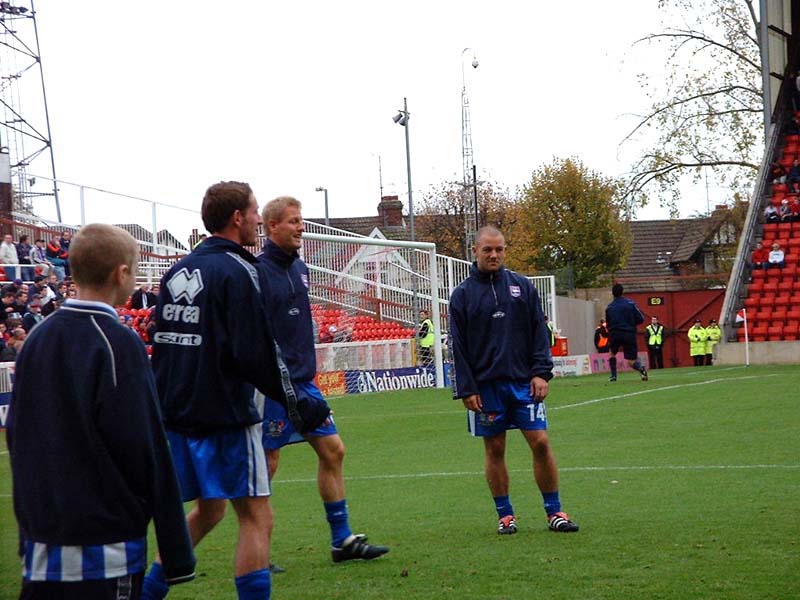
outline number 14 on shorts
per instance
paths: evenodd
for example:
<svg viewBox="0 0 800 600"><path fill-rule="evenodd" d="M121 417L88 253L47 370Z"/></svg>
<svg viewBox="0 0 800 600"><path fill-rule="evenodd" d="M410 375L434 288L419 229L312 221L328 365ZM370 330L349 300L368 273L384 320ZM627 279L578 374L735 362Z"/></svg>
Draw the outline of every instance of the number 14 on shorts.
<svg viewBox="0 0 800 600"><path fill-rule="evenodd" d="M544 402L537 403L533 403L526 405L529 411L530 417L531 422L541 421L546 423L547 418L546 415L546 411Z"/></svg>

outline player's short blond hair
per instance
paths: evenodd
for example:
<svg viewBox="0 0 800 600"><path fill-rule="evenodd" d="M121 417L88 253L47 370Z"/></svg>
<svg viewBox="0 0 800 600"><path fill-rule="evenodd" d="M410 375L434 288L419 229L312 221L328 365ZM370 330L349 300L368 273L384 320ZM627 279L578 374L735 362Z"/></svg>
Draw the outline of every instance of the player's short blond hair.
<svg viewBox="0 0 800 600"><path fill-rule="evenodd" d="M268 202L264 207L262 211L262 220L267 230L269 220L280 221L285 210L290 206L302 211L302 205L300 201L293 197L289 196L280 196Z"/></svg>
<svg viewBox="0 0 800 600"><path fill-rule="evenodd" d="M134 269L139 256L139 249L136 241L130 233L116 226L104 224L90 224L81 228L71 241L69 262L72 275L78 286L95 287L102 287L106 285L112 272L120 265L126 265Z"/></svg>

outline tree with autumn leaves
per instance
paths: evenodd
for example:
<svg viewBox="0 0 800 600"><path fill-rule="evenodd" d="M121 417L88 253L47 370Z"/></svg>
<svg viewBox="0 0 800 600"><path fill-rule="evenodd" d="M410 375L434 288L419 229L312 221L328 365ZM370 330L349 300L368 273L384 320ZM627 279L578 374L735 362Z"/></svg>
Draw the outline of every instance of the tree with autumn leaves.
<svg viewBox="0 0 800 600"><path fill-rule="evenodd" d="M622 218L621 186L616 181L589 170L577 158L557 159L535 171L527 184L514 196L495 185L481 183L479 195L479 223L495 225L504 232L509 249L506 265L526 275L572 268L575 287L591 287L607 283L607 276L623 266L630 250L631 240L627 224ZM420 224L418 239L435 242L440 253L464 257L464 196L460 188L454 184L443 186L424 197L418 220Z"/></svg>

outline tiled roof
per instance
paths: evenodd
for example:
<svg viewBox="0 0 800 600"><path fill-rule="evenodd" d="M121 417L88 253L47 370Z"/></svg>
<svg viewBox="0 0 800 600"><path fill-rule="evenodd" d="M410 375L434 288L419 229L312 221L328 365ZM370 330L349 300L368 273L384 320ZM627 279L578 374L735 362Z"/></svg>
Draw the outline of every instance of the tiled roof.
<svg viewBox="0 0 800 600"><path fill-rule="evenodd" d="M615 274L617 278L640 277L652 277L659 278L668 277L673 274L672 268L678 264L688 262L725 220L726 211L716 211L709 217L686 219L647 221L630 221L630 229L632 236L632 249L625 267Z"/></svg>

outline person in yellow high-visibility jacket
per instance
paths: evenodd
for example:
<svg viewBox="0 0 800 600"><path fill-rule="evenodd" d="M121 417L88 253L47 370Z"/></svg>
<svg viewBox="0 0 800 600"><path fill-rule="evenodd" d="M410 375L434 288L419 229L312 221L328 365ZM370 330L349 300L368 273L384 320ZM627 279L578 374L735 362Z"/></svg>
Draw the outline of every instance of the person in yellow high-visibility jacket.
<svg viewBox="0 0 800 600"><path fill-rule="evenodd" d="M705 349L705 365L710 366L713 364L713 347L720 341L722 333L720 328L714 319L711 319L708 326L706 327L707 339Z"/></svg>
<svg viewBox="0 0 800 600"><path fill-rule="evenodd" d="M649 366L651 370L655 369L664 368L663 359L663 349L664 327L658 320L658 316L651 316L651 323L645 329L646 333L647 345L649 360Z"/></svg>
<svg viewBox="0 0 800 600"><path fill-rule="evenodd" d="M694 325L688 330L688 336L690 343L690 354L694 361L694 366L703 366L705 362L706 346L706 342L708 338L708 334L706 330L702 325L700 319L696 319Z"/></svg>

